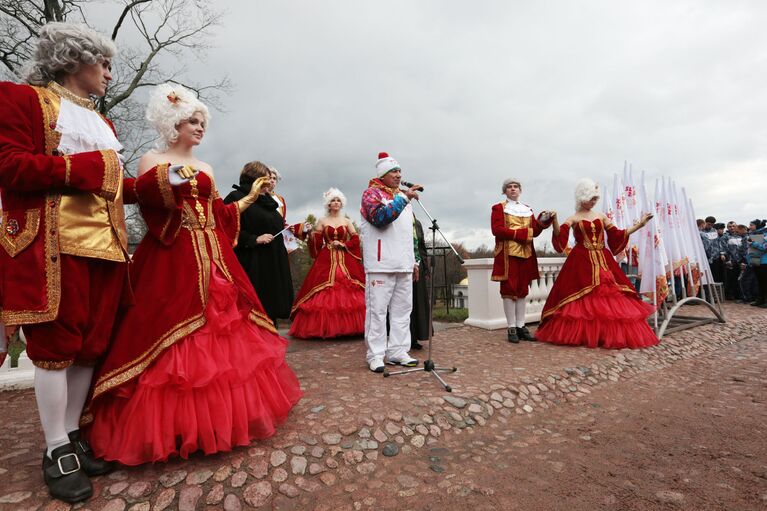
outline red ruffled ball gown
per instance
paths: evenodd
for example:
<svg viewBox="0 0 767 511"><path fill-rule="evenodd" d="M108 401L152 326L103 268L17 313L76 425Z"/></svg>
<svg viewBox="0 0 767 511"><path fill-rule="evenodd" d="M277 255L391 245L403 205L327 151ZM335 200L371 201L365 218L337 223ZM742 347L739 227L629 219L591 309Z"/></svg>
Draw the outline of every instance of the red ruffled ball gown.
<svg viewBox="0 0 767 511"><path fill-rule="evenodd" d="M365 325L365 275L361 260L359 237L357 234L350 234L345 226L325 226L322 232L313 232L308 241L311 255L316 259L305 279L293 306L291 316L293 321L288 334L297 338L330 338L344 336L363 335ZM341 241L345 248L333 248L330 244L334 241Z"/></svg>
<svg viewBox="0 0 767 511"><path fill-rule="evenodd" d="M137 179L134 191L149 231L134 254L131 272L135 303L123 311L116 322L111 348L94 379L93 397L83 421L95 455L127 465L168 460L171 455L185 457L198 450L209 454L248 444L254 439L270 437L302 395L298 380L285 361L287 341L278 335L232 250L239 231L239 213L236 204L224 205L210 177L201 172L195 180L173 188L168 181L168 165L163 163Z"/></svg>
<svg viewBox="0 0 767 511"><path fill-rule="evenodd" d="M558 344L616 349L629 348L643 348L656 345L659 341L646 321L648 316L653 313L653 305L643 302L611 254L624 250L628 241L627 232L610 224L605 226L599 218L592 222L585 220L578 221L573 227L576 244L569 254L556 280L543 309L540 326L535 334L536 340ZM566 224L561 227L559 237L553 236L553 243L556 251L563 252L568 240L570 227Z"/></svg>

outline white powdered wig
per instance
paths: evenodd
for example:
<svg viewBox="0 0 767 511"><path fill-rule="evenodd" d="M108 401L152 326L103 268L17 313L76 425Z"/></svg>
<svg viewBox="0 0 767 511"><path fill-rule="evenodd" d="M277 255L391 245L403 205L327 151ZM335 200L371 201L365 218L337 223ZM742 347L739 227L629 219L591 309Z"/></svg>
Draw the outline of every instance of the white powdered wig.
<svg viewBox="0 0 767 511"><path fill-rule="evenodd" d="M112 58L117 52L117 47L111 39L83 24L52 22L44 25L40 30L34 56L24 72L27 82L33 85L44 86L63 73L68 74L75 74L79 69L81 64L91 65L99 63L108 58Z"/></svg>
<svg viewBox="0 0 767 511"><path fill-rule="evenodd" d="M505 194L508 186L513 183L518 185L521 192L522 188L521 182L519 179L515 178L508 178L503 181L502 188L502 194Z"/></svg>
<svg viewBox="0 0 767 511"><path fill-rule="evenodd" d="M575 194L575 207L576 211L580 208L582 203L590 201L594 197L600 197L599 184L588 178L583 178L576 183Z"/></svg>
<svg viewBox="0 0 767 511"><path fill-rule="evenodd" d="M344 194L337 188L332 187L323 193L323 200L325 208L327 209L332 199L336 198L340 199L342 208L346 206L346 198Z"/></svg>
<svg viewBox="0 0 767 511"><path fill-rule="evenodd" d="M176 141L178 137L176 126L189 119L196 113L201 113L207 129L209 124L210 116L208 109L196 96L193 92L180 85L171 83L159 84L153 91L148 102L146 113L146 119L158 133L160 137L156 143L156 150L160 152L166 151L168 147Z"/></svg>
<svg viewBox="0 0 767 511"><path fill-rule="evenodd" d="M268 166L269 171L273 174L276 179L277 184L278 183L282 180L282 176L280 172L274 167L270 166Z"/></svg>

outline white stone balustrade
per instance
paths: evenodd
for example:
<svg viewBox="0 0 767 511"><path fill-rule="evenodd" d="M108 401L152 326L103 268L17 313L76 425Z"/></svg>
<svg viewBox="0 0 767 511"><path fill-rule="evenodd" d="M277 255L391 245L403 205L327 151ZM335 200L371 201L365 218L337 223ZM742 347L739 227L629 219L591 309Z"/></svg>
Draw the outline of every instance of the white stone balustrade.
<svg viewBox="0 0 767 511"><path fill-rule="evenodd" d="M30 359L27 356L25 351L20 356L18 362L18 367L14 368L10 367L11 361L9 355L0 368L0 389L23 388L27 388L32 387L34 376L34 367Z"/></svg>
<svg viewBox="0 0 767 511"><path fill-rule="evenodd" d="M469 259L464 262L464 266L467 270L468 278L469 316L465 324L487 329L499 329L507 327L500 294L500 282L491 281L493 258ZM531 323L540 321L542 310L549 293L566 257L546 257L538 259L539 279L531 283L526 310L526 322Z"/></svg>

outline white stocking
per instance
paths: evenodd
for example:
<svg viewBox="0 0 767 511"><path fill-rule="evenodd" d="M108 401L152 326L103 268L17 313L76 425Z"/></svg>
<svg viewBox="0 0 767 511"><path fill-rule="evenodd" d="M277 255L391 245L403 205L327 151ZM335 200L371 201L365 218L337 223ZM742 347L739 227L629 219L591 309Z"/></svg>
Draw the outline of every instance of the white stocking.
<svg viewBox="0 0 767 511"><path fill-rule="evenodd" d="M515 311L515 300L503 298L503 306L507 322L507 327L511 328L515 327L515 320L516 316Z"/></svg>
<svg viewBox="0 0 767 511"><path fill-rule="evenodd" d="M65 422L67 402L67 375L65 370L49 370L36 367L34 379L35 393L41 422L47 447L47 453L50 457L53 450L69 443Z"/></svg>
<svg viewBox="0 0 767 511"><path fill-rule="evenodd" d="M526 316L525 312L526 304L526 298L519 298L515 302L516 327L520 328L525 326L525 320Z"/></svg>
<svg viewBox="0 0 767 511"><path fill-rule="evenodd" d="M94 370L94 367L89 367L72 365L66 369L67 387L67 393L65 425L67 433L74 431L79 429L79 423L83 408L89 391Z"/></svg>

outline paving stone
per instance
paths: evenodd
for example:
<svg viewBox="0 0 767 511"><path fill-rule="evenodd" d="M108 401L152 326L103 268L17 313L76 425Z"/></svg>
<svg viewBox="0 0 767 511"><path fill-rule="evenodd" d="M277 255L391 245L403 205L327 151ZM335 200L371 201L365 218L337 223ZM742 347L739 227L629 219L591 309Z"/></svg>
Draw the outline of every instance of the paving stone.
<svg viewBox="0 0 767 511"><path fill-rule="evenodd" d="M246 503L251 506L257 508L263 506L271 497L273 492L271 484L267 481L261 481L247 486L243 492L243 497Z"/></svg>
<svg viewBox="0 0 767 511"><path fill-rule="evenodd" d="M211 505L217 505L223 500L224 496L224 488L223 484L218 483L213 486L206 497L206 504Z"/></svg>
<svg viewBox="0 0 767 511"><path fill-rule="evenodd" d="M32 492L28 491L17 491L1 496L0 499L0 503L11 504L17 504L22 502L32 496Z"/></svg>
<svg viewBox="0 0 767 511"><path fill-rule="evenodd" d="M115 483L109 486L107 490L109 494L114 496L118 495L127 489L129 485L129 483L125 481L120 481L122 482Z"/></svg>
<svg viewBox="0 0 767 511"><path fill-rule="evenodd" d="M391 457L392 456L396 456L399 452L400 449L396 443L388 442L384 445L382 452L385 456Z"/></svg>
<svg viewBox="0 0 767 511"><path fill-rule="evenodd" d="M162 511L168 508L174 500L176 495L176 490L169 488L162 491L157 497L154 502L153 511Z"/></svg>
<svg viewBox="0 0 767 511"><path fill-rule="evenodd" d="M307 464L308 463L306 458L302 456L296 456L291 459L291 470L294 475L302 475L306 472Z"/></svg>
<svg viewBox="0 0 767 511"><path fill-rule="evenodd" d="M332 486L336 483L337 479L335 475L334 474L329 472L326 472L319 475L320 480L327 486Z"/></svg>
<svg viewBox="0 0 767 511"><path fill-rule="evenodd" d="M149 502L142 502L135 504L128 508L128 511L149 511L151 510L151 506Z"/></svg>
<svg viewBox="0 0 767 511"><path fill-rule="evenodd" d="M683 493L675 491L667 490L663 490L655 493L655 496L659 501L664 503L681 505L684 501L685 497Z"/></svg>
<svg viewBox="0 0 767 511"><path fill-rule="evenodd" d="M287 483L281 483L278 489L280 493L290 498L295 498L300 494L299 490L294 486Z"/></svg>
<svg viewBox="0 0 767 511"><path fill-rule="evenodd" d="M388 438L386 434L379 428L377 428L374 433L373 436L376 441L381 442L385 442Z"/></svg>
<svg viewBox="0 0 767 511"><path fill-rule="evenodd" d="M272 480L279 483L283 482L287 480L289 476L288 472L284 469L282 468L278 468L276 469L275 469L272 475Z"/></svg>
<svg viewBox="0 0 767 511"><path fill-rule="evenodd" d="M194 511L200 498L202 497L203 491L201 487L197 486L187 486L180 491L179 498L179 503L178 507L179 511Z"/></svg>
<svg viewBox="0 0 767 511"><path fill-rule="evenodd" d="M152 490L152 484L147 481L139 481L130 485L130 486L127 490L126 495L131 499L135 500L150 494Z"/></svg>
<svg viewBox="0 0 767 511"><path fill-rule="evenodd" d="M182 481L187 477L187 470L174 470L174 471L163 473L159 478L160 483L165 487L168 488L176 485Z"/></svg>
<svg viewBox="0 0 767 511"><path fill-rule="evenodd" d="M328 445L337 445L341 443L342 437L339 433L328 433L322 435L323 442Z"/></svg>
<svg viewBox="0 0 767 511"><path fill-rule="evenodd" d="M224 511L242 511L242 505L239 498L233 494L227 494L224 499L224 503L223 505Z"/></svg>
<svg viewBox="0 0 767 511"><path fill-rule="evenodd" d="M418 448L423 447L423 446L425 442L425 437L422 435L415 435L410 441L412 445Z"/></svg>
<svg viewBox="0 0 767 511"><path fill-rule="evenodd" d="M238 488L242 486L246 482L248 474L243 471L238 471L232 475L230 480L230 484L232 488Z"/></svg>
<svg viewBox="0 0 767 511"><path fill-rule="evenodd" d="M300 441L308 445L313 446L317 444L318 442L317 438L312 435L306 434L300 434L299 437Z"/></svg>
<svg viewBox="0 0 767 511"><path fill-rule="evenodd" d="M469 405L468 410L469 413L476 414L482 413L484 412L484 408L480 405L475 403L473 403Z"/></svg>
<svg viewBox="0 0 767 511"><path fill-rule="evenodd" d="M464 408L467 404L467 400L451 395L447 395L442 398L449 404L459 409Z"/></svg>
<svg viewBox="0 0 767 511"><path fill-rule="evenodd" d="M324 449L319 446L315 446L311 449L310 453L312 457L317 458L322 458L324 454Z"/></svg>
<svg viewBox="0 0 767 511"><path fill-rule="evenodd" d="M277 467L281 465L287 461L287 455L284 451L276 450L271 452L270 459L270 463L273 467Z"/></svg>
<svg viewBox="0 0 767 511"><path fill-rule="evenodd" d="M321 464L315 463L310 463L308 469L310 475L315 475L325 471L326 469Z"/></svg>
<svg viewBox="0 0 767 511"><path fill-rule="evenodd" d="M213 477L214 481L218 482L222 482L226 480L231 475L233 470L230 465L223 465L214 473Z"/></svg>
<svg viewBox="0 0 767 511"><path fill-rule="evenodd" d="M354 424L347 424L339 426L339 430L342 434L346 436L351 435L357 432L358 430L358 426Z"/></svg>
<svg viewBox="0 0 767 511"><path fill-rule="evenodd" d="M303 455L306 451L306 447L302 445L298 445L291 448L291 453L295 455Z"/></svg>
<svg viewBox="0 0 767 511"><path fill-rule="evenodd" d="M123 499L119 498L114 499L110 500L102 507L102 511L122 511L126 509L127 503ZM186 511L181 509L180 509L180 511Z"/></svg>
<svg viewBox="0 0 767 511"><path fill-rule="evenodd" d="M254 477L258 479L262 479L267 475L269 467L269 463L263 459L252 459L248 464L247 468L249 473Z"/></svg>
<svg viewBox="0 0 767 511"><path fill-rule="evenodd" d="M302 490L311 493L315 492L321 489L321 485L316 481L312 479L301 477L297 477L295 481L296 486Z"/></svg>

